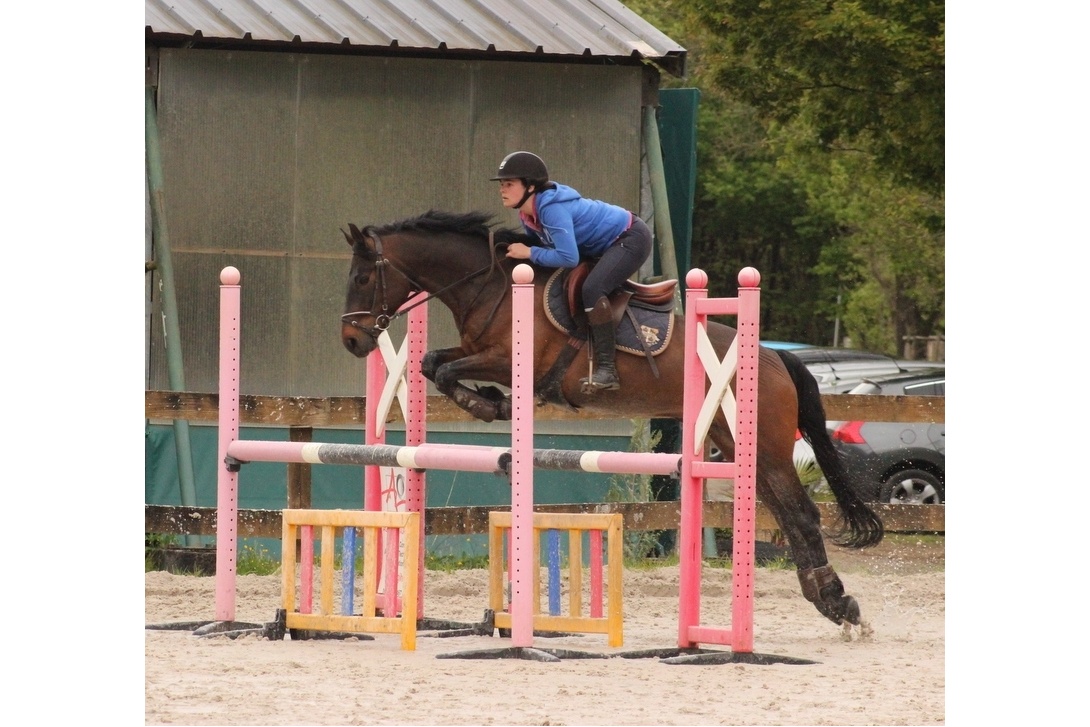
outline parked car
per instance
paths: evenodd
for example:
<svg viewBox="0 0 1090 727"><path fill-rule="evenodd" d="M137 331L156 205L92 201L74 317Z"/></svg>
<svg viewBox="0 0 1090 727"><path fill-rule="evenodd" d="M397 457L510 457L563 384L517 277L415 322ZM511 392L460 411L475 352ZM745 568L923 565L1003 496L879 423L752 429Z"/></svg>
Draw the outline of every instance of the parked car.
<svg viewBox="0 0 1090 727"><path fill-rule="evenodd" d="M900 360L884 354L858 349L823 347L804 347L789 351L799 358L818 381L819 389L823 394L836 394L847 393L867 378L890 376L923 369L944 368L944 363Z"/></svg>
<svg viewBox="0 0 1090 727"><path fill-rule="evenodd" d="M901 360L879 353L859 349L835 347L823 347L791 342L771 341L761 341L761 345L775 349L787 350L801 360L818 382L819 391L823 394L838 394L847 393L868 378L899 375L919 370L944 369L944 363ZM824 486L824 480L818 468L810 445L800 437L796 441L793 457L796 467L805 485L812 490Z"/></svg>
<svg viewBox="0 0 1090 727"><path fill-rule="evenodd" d="M907 423L860 421L828 422L834 444L843 456L848 470L864 489L860 494L867 500L889 503L941 504L945 502L945 423ZM846 393L853 395L906 395L945 396L945 371L944 367L866 379Z"/></svg>
<svg viewBox="0 0 1090 727"><path fill-rule="evenodd" d="M937 373L941 376L944 372L945 363L937 362L901 360L884 354L859 349L815 346L796 342L768 341L762 340L760 345L773 349L786 350L799 358L816 378L821 394L872 393L864 391L852 392L868 381L875 381L888 377L902 377L917 372L929 375ZM795 466L804 485L812 492L827 486L809 444L797 434L793 455ZM872 501L881 495L880 490L866 497ZM716 451L712 451L712 459L722 456ZM944 425L939 427L944 431Z"/></svg>

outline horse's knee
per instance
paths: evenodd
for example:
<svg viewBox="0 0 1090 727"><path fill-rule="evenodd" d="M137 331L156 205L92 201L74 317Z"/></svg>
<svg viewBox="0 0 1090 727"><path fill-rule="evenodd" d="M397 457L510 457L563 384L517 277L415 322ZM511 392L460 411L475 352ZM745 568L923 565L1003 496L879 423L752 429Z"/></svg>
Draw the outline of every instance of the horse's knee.
<svg viewBox="0 0 1090 727"><path fill-rule="evenodd" d="M861 615L858 603L854 598L845 594L843 585L839 577L831 566L827 564L816 568L799 569L797 573L804 597L815 605L819 612L838 625L842 624L845 620L856 625L860 623Z"/></svg>

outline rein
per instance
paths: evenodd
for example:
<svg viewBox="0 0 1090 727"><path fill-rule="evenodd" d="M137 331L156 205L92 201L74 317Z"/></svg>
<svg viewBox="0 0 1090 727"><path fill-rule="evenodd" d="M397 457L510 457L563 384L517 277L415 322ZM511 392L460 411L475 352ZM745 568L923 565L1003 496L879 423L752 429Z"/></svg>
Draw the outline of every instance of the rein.
<svg viewBox="0 0 1090 727"><path fill-rule="evenodd" d="M416 280L384 256L382 242L379 236L371 230L367 233L375 245L375 267L377 280L371 310L362 310L346 313L341 316L342 321L374 338L389 328L394 320L407 314L412 309L453 288L469 281L487 272L490 273L497 268L497 261L493 230L489 230L489 240L490 260L489 265L471 273L401 309L391 315L386 300L386 280L384 272L387 266L398 272L410 283L411 291L406 302L412 301L426 290ZM478 340L490 326L499 307L508 292L506 286L493 306L484 325L473 341ZM465 318L487 286L487 280L478 290L459 326L460 330L465 322ZM357 316L368 316L375 317L375 326L365 326L352 319ZM381 289L381 313L374 313L375 303L379 298Z"/></svg>

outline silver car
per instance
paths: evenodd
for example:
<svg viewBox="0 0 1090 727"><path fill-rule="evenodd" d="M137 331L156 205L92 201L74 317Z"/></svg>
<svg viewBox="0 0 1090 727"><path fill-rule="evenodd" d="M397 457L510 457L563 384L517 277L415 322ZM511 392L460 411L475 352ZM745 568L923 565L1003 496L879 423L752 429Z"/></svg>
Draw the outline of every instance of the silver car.
<svg viewBox="0 0 1090 727"><path fill-rule="evenodd" d="M866 500L887 503L941 504L945 502L945 423L908 423L844 421L827 423L834 444L843 456L849 472L862 489L860 493ZM945 396L945 368L915 371L888 376L868 378L846 393L855 395L910 395Z"/></svg>
<svg viewBox="0 0 1090 727"><path fill-rule="evenodd" d="M894 376L900 374L945 367L943 363L901 360L882 354L859 349L811 347L791 349L791 353L800 359L814 376L822 394L838 394L849 393L864 380Z"/></svg>

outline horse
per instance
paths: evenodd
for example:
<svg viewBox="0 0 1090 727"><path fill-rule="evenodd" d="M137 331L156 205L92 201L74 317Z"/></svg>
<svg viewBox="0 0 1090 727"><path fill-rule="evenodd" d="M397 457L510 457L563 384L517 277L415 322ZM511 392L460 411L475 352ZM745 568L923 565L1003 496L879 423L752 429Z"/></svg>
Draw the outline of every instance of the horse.
<svg viewBox="0 0 1090 727"><path fill-rule="evenodd" d="M481 421L510 420L510 399L496 386L511 386L512 326L511 283L516 260L508 260L503 252L512 241L529 242L525 233L497 226L492 216L483 212L454 213L435 210L390 224L341 229L352 251L341 334L346 351L362 359L378 346L377 338L400 314L435 297L452 312L460 338L458 346L428 351L421 361L422 374L457 405ZM826 534L837 547L864 548L879 544L885 532L880 518L858 495L825 427L826 418L815 378L791 352L761 347L759 351L756 496L772 513L787 539L803 595L820 613L839 626L867 628L856 599L846 593L842 581L828 561L818 509L803 486L792 459L797 430L808 441L837 501L839 517ZM539 404L550 403L618 418L658 418L680 420L683 408L684 314L671 311L680 334L671 336L664 349L653 357L619 350L615 364L621 383L620 389L584 393L579 381L587 372L573 360L583 341L553 324L544 301L546 281L556 270L534 266L535 295L534 334L535 395ZM721 410L709 429L708 437L727 459L733 459L734 442ZM710 320L706 332L721 359L736 335L735 328Z"/></svg>

